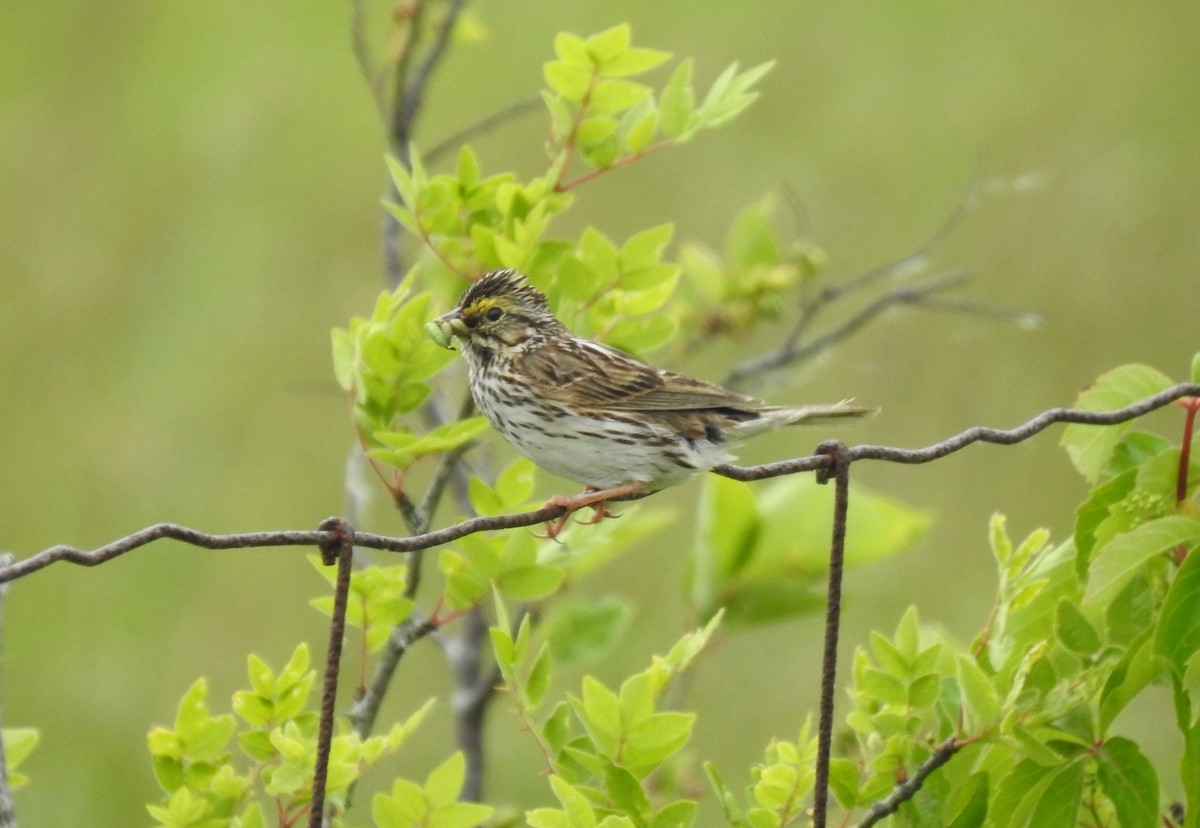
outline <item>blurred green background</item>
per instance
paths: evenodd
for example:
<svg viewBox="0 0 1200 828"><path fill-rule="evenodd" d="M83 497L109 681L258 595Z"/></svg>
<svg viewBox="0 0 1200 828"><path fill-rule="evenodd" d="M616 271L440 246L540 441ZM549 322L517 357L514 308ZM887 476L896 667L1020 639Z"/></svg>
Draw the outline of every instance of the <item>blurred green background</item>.
<svg viewBox="0 0 1200 828"><path fill-rule="evenodd" d="M309 527L344 508L343 469L352 431L330 370L328 329L368 310L382 284L378 234L385 140L351 53L347 3L70 3L6 4L0 41L0 427L0 547L23 557L60 542L89 548L161 520L218 532ZM538 89L556 31L586 34L629 20L636 43L695 57L701 86L729 63L779 59L759 101L735 123L585 187L562 235L592 224L617 239L662 220L678 221L677 238L720 244L732 215L765 192L789 186L804 205L799 233L826 249L832 273L847 277L921 246L978 180L988 192L936 252L936 267L974 273L965 298L1043 314L1040 330L946 313L896 311L819 362L755 390L780 402L856 399L884 407L880 418L843 436L852 441L919 446L975 424L1012 426L1047 407L1067 404L1095 375L1125 362L1147 362L1182 380L1200 339L1200 30L1192 1L816 2L538 2L472 4L490 34L483 43L455 46L431 86L419 136L425 146ZM300 639L324 652L324 621L306 603L325 587L298 550L206 552L164 542L92 571L59 564L13 587L3 607L3 724L41 727L44 742L25 768L35 781L17 797L24 825L145 825L144 802L158 797L145 748L146 730L172 720L180 693L204 674L218 710L241 683L250 650L279 667ZM935 528L915 552L847 577L845 653L874 626L891 629L907 604L919 603L923 619L969 639L987 616L993 580L985 532L989 513L1006 511L1015 536L1045 524L1063 539L1084 489L1051 434L1015 448L978 447L927 467L856 466L856 478L936 514ZM820 627L816 618L725 637L699 667L689 696L701 714L694 746L738 781L773 733L790 738L816 699ZM677 526L582 588L583 595L618 594L638 612L619 653L593 670L611 681L641 666L689 623L680 588L698 482L656 497L682 517ZM492 800L527 807L548 798L531 746L500 699L490 720ZM539 171L546 119L536 113L474 142L487 170ZM403 669L388 708L397 714L449 689L439 653L422 646ZM445 704L409 752L371 778L374 785L396 772L420 775L451 748ZM808 452L825 433L789 431L756 441L742 456L747 463ZM1171 728L1149 703L1126 722L1168 762ZM719 354L725 363L770 347L780 331L767 328ZM379 501L363 529L398 532L399 523ZM718 378L711 361L671 366ZM1180 418L1166 412L1154 420L1175 436Z"/></svg>

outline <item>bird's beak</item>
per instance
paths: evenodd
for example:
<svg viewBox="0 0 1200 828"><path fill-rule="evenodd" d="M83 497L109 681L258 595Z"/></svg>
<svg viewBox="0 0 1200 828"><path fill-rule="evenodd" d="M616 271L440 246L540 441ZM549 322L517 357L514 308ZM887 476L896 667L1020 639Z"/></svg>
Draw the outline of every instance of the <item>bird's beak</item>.
<svg viewBox="0 0 1200 828"><path fill-rule="evenodd" d="M425 324L426 331L433 341L442 347L453 350L453 337L467 338L469 330L462 318L460 311L457 308Z"/></svg>

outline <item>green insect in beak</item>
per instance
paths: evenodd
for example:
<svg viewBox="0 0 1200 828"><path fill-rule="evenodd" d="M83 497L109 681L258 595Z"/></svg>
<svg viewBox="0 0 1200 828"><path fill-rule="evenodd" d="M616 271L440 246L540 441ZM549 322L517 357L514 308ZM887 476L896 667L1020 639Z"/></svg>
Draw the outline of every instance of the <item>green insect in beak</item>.
<svg viewBox="0 0 1200 828"><path fill-rule="evenodd" d="M453 341L455 336L466 336L468 331L457 308L439 317L426 323L424 327L427 334L438 346L451 350L455 349Z"/></svg>

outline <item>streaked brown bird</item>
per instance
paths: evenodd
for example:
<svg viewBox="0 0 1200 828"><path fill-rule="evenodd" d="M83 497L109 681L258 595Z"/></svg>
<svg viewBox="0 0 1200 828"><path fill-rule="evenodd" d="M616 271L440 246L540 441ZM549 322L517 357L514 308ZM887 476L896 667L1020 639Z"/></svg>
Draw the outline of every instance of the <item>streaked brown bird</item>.
<svg viewBox="0 0 1200 828"><path fill-rule="evenodd" d="M550 535L555 535L571 512L588 505L595 507L597 520L605 516L604 502L616 497L666 488L735 458L729 449L750 436L779 426L864 416L875 410L842 402L830 405L774 406L705 381L651 366L607 345L573 336L550 310L545 296L514 269L489 271L468 287L456 308L427 325L433 338L447 348L457 339L468 364L470 393L482 414L519 452L549 472L585 484L587 491L576 497L553 497L549 503L569 510Z"/></svg>

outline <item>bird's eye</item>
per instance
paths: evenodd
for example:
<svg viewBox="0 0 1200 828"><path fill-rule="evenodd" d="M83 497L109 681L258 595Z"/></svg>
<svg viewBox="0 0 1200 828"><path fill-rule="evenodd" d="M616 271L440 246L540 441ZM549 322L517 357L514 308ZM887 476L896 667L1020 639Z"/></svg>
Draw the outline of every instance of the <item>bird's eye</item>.
<svg viewBox="0 0 1200 828"><path fill-rule="evenodd" d="M487 320L491 322L496 322L504 315L504 311L500 307L493 306L486 311L485 315Z"/></svg>

